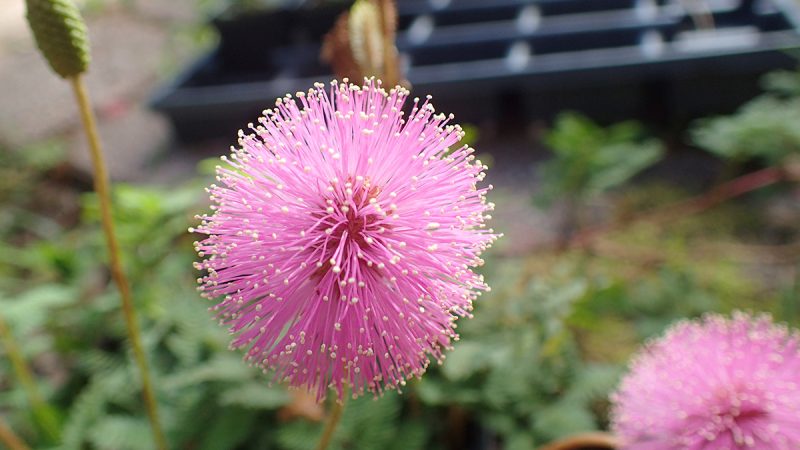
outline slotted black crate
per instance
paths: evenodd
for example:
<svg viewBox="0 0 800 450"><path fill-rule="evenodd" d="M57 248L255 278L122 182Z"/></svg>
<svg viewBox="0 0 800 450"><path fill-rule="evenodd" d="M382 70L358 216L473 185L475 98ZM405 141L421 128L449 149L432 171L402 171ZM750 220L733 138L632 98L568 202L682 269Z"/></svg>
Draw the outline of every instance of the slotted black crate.
<svg viewBox="0 0 800 450"><path fill-rule="evenodd" d="M461 121L545 118L564 108L578 109L592 115L612 119L636 117L653 120L675 120L728 110L755 93L756 76L770 69L795 66L796 62L786 51L800 45L800 15L795 0L705 0L713 19L713 28L699 28L705 23L703 15L686 10L685 5L696 3L672 0L399 0L398 46L405 71L417 94L434 94L438 109L455 112ZM190 140L227 135L255 118L278 97L333 78L328 67L319 61L320 42L348 2L336 2L319 7L298 6L241 14L228 10L213 21L220 34L219 46L154 95L153 106L170 117L180 139Z"/></svg>

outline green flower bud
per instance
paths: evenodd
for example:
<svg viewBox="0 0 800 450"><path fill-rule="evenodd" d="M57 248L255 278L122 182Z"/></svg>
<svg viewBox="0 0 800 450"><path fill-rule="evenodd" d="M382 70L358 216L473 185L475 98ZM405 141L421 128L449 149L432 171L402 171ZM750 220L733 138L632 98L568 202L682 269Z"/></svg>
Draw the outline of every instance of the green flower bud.
<svg viewBox="0 0 800 450"><path fill-rule="evenodd" d="M75 76L86 71L90 62L89 46L86 26L76 5L70 0L26 0L27 12L27 18L38 46L55 72L63 78L67 78Z"/></svg>

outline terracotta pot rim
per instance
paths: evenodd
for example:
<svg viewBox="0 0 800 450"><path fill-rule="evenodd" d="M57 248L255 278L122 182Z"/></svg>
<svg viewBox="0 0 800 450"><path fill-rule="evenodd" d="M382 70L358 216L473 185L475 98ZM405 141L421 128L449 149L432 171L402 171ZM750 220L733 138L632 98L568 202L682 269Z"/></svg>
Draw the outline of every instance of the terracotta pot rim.
<svg viewBox="0 0 800 450"><path fill-rule="evenodd" d="M619 443L616 437L612 434L605 432L588 432L573 435L550 443L539 448L539 450L578 450L589 447L600 448L605 448L611 450L615 450L619 448Z"/></svg>

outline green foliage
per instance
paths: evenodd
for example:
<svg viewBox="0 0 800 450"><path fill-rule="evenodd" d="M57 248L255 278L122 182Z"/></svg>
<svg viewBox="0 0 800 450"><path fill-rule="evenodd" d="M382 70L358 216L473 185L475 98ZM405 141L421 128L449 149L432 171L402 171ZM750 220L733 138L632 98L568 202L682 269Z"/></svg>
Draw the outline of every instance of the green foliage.
<svg viewBox="0 0 800 450"><path fill-rule="evenodd" d="M761 81L766 93L744 104L735 114L698 120L690 131L693 143L723 159L733 163L739 163L755 159L767 165L778 165L784 163L788 157L800 154L800 131L796 125L800 119L800 71L779 70L765 75Z"/></svg>
<svg viewBox="0 0 800 450"><path fill-rule="evenodd" d="M663 151L662 145L656 140L646 138L640 125L634 122L624 122L606 128L602 128L587 118L577 113L563 113L557 119L551 132L547 135L545 142L553 153L553 157L541 166L542 182L540 198L544 201L549 201L559 197L566 197L579 199L600 193L621 185L643 170L654 164L662 157Z"/></svg>
<svg viewBox="0 0 800 450"><path fill-rule="evenodd" d="M101 418L92 428L89 432L89 441L95 448L127 450L149 450L153 447L148 439L143 438L150 435L150 427L146 419L139 417L134 417L112 414Z"/></svg>
<svg viewBox="0 0 800 450"><path fill-rule="evenodd" d="M44 238L60 231L60 227L49 217L44 216L33 204L36 196L49 188L47 175L62 162L65 148L56 142L44 142L16 150L12 150L0 147L0 202L3 206L0 210L0 235L6 236L12 233L20 233L24 231L27 236L19 236L19 240L31 236ZM0 242L0 262L13 263L14 257L5 257L14 250L3 238ZM9 275L1 271L0 275Z"/></svg>
<svg viewBox="0 0 800 450"><path fill-rule="evenodd" d="M786 99L766 94L742 106L737 113L733 115L698 121L691 132L692 140L700 147L726 160L739 161L757 159L766 164L781 164L788 156L800 153L800 129L797 125L800 121L800 98L790 98ZM781 89L792 90L791 86L782 86ZM778 84L778 79L772 82Z"/></svg>
<svg viewBox="0 0 800 450"><path fill-rule="evenodd" d="M488 281L496 288L488 298L479 300L474 319L464 322L460 328L462 337L439 370L430 373L417 383L416 391L423 402L435 405L459 405L476 416L512 448L530 448L530 443L541 443L579 431L597 429L600 423L592 408L595 401L602 400L617 380L618 371L606 366L583 362L573 333L566 326L566 319L571 313L574 304L586 296L590 288L589 280L575 274L569 264L561 264L546 277L534 277L518 260L498 263Z"/></svg>
<svg viewBox="0 0 800 450"><path fill-rule="evenodd" d="M395 393L389 393L377 399L366 397L348 401L345 407L341 421L334 433L333 440L329 448L333 450L342 450L354 448L369 450L399 450L403 449L414 450L425 448L429 433L425 423L413 417L400 421L402 410L402 399ZM319 425L306 422L293 422L278 429L278 442L284 450L313 450L322 435Z"/></svg>
<svg viewBox="0 0 800 450"><path fill-rule="evenodd" d="M800 71L796 70L791 71L785 70L779 70L766 74L762 79L762 87L767 91L777 95L792 97L800 96Z"/></svg>
<svg viewBox="0 0 800 450"><path fill-rule="evenodd" d="M758 299L761 310L774 303L777 310L796 301L796 285L767 298L723 255L698 258L692 253L696 242L707 239L709 226L720 236L733 236L737 228L727 225L738 216L735 210L722 210L708 218L687 220L664 231L646 226L629 228L620 238L629 250L659 248L659 263L643 270L636 263L579 254L511 259L488 258L486 277L493 290L477 300L474 319L458 321L461 338L442 366L433 368L420 380L409 383L402 396L390 392L379 399L363 398L349 402L331 448L385 449L452 448L465 428L454 428L452 417L463 416L467 427L479 427L510 449L527 449L574 432L603 428L606 424L607 396L615 385L628 358L642 340L662 331L673 320L711 310L725 311ZM118 208L115 213L125 249L141 314L146 352L152 365L165 427L173 448L298 450L314 448L322 424L303 420L279 421L277 412L293 400L282 385L271 386L261 372L244 364L238 354L227 350L228 334L213 322L194 289L192 238L186 232L201 190L192 184L168 190L120 186L115 192ZM127 354L126 334L115 293L102 271L104 257L94 196L85 194L81 216L84 223L48 242L34 241L19 250L31 272L50 272L49 276L19 291L0 290L0 308L21 340L24 354L32 361L46 354L68 370L63 381L45 371L39 380L47 397L65 418L62 448L150 449L149 433L140 398L140 385ZM675 195L642 191L641 198L628 197L629 208L674 201ZM24 412L27 402L14 382L10 391L0 395L0 402L15 411ZM26 414L13 414L12 423L32 442L40 444ZM0 373L7 373L7 363L0 360Z"/></svg>
<svg viewBox="0 0 800 450"><path fill-rule="evenodd" d="M115 187L113 200L115 205L114 216L118 238L122 247L127 250L123 255L127 266L135 270L152 268L169 253L173 251L174 241L185 232L192 217L186 211L198 202L199 191L194 185L170 190L169 195L158 189L128 186L123 184ZM96 194L85 194L82 216L85 223L100 225L100 212ZM103 249L104 242L98 234L93 244L98 247L98 251Z"/></svg>
<svg viewBox="0 0 800 450"><path fill-rule="evenodd" d="M715 243L745 246L769 233L763 219L748 208L723 207L662 226L645 222L602 237L590 251L541 252L516 259L489 254L483 272L493 289L475 302L474 319L457 321L461 337L442 365L433 367L422 379L410 381L401 396L391 391L378 399L362 398L348 402L331 449L462 449L466 438L478 435L497 448L526 450L570 433L607 427L608 398L633 350L678 318L743 307L775 312L778 318L797 324L800 287L797 277L774 277L767 263L754 268ZM62 449L152 449L137 371L133 369L117 294L107 272L96 197L91 194L62 193L50 175L59 170L59 145L44 145L10 158L0 151L0 236L0 310L34 369L39 387L63 424ZM226 347L231 336L214 322L195 289L193 239L186 231L202 207L202 185L196 181L168 188L119 185L114 191L116 221L141 320L146 355L153 369L158 401L171 449L255 449L298 450L314 448L323 424L303 419L287 419L297 398ZM658 142L644 138L640 126L627 122L604 129L573 113L561 116L548 140L555 157L542 168L547 196L571 199L578 206L590 196L619 186L662 156ZM35 448L51 448L28 411L29 403L3 353L0 357L0 407L13 427ZM673 189L640 188L622 193L623 216L669 204L688 195ZM57 219L39 203L56 192L69 195L67 200L81 203ZM794 82L788 74L772 78L773 104L787 106ZM763 148L780 147L777 136L765 132L745 137ZM202 163L207 175L220 161ZM730 125L715 137L742 130ZM797 229L781 232L797 237Z"/></svg>

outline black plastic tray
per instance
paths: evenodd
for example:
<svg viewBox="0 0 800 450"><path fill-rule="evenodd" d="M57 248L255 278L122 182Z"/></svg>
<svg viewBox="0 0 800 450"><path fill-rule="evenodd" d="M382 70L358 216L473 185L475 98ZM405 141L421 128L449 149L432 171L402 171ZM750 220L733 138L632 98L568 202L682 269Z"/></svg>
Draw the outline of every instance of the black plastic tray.
<svg viewBox="0 0 800 450"><path fill-rule="evenodd" d="M462 121L481 121L510 114L545 117L563 108L578 108L594 114L609 111L621 117L639 115L656 92L660 97L655 102L684 117L725 110L752 93L757 75L777 67L791 67L797 63L785 50L800 46L797 5L791 0L744 0L731 7L731 1L710 0L716 29L695 30L695 19L671 0L399 0L400 25L398 48L415 92L436 95L438 109L455 112ZM219 46L154 95L152 105L170 118L180 139L191 140L222 136L251 121L277 97L309 88L314 82L332 79L331 71L319 61L320 41L347 3L313 9L297 8L242 15L222 14L213 21L220 34ZM704 98L670 98L690 93ZM618 104L603 105L601 99L613 102L616 95ZM594 98L584 98L587 91L596 92ZM744 83L739 89L732 81Z"/></svg>

